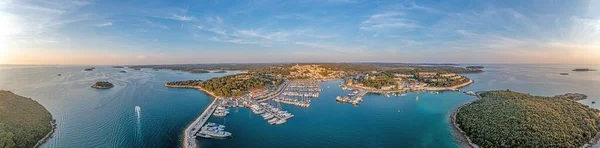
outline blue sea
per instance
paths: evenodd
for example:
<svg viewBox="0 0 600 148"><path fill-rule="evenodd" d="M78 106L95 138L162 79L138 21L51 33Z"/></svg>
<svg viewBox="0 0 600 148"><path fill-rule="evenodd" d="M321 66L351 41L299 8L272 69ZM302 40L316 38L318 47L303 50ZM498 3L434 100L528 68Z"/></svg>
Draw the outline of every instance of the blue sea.
<svg viewBox="0 0 600 148"><path fill-rule="evenodd" d="M140 70L112 68L108 66L97 66L93 72L83 71L83 66L0 66L0 89L12 91L20 95L31 98L39 102L49 110L57 121L58 125L55 134L41 147L179 147L184 128L197 117L210 102L212 98L197 90L168 88L162 87L165 82L195 79L206 79L240 72L193 74L177 71L144 69ZM449 118L450 114L459 106L475 99L459 92L442 92L438 93L418 92L410 93L406 96L390 97L374 94L367 94L363 103L358 106L336 103L335 96L348 94L337 86L342 81L329 81L321 84L323 90L320 97L312 100L312 105L308 108L297 107L282 104L282 108L296 115L285 124L274 126L269 124L259 116L244 108L231 108L229 116L225 118L211 118L210 121L226 125L226 130L233 134L232 138L220 140L199 139L199 143L204 147L461 147L454 135ZM592 101L600 102L600 72L570 72L575 68L587 68L600 69L600 66L586 65L482 65L486 67L484 73L465 75L476 82L462 90L473 91L500 89L509 89L539 95L549 96L571 92L585 93L590 98L579 102L600 109L600 104L591 104ZM107 80L115 84L114 88L107 90L97 90L90 87L94 82ZM570 75L558 75L567 71ZM135 111L136 105L140 108L139 112ZM121 69L128 73L118 73Z"/></svg>

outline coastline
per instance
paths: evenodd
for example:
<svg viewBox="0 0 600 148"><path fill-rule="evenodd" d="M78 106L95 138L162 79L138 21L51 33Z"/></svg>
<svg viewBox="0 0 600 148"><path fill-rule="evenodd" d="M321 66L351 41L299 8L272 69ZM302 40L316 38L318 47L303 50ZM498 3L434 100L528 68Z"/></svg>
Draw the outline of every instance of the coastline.
<svg viewBox="0 0 600 148"><path fill-rule="evenodd" d="M38 148L41 144L45 143L53 134L54 133L56 128L57 128L56 120L54 119L53 118L51 122L50 120L50 123L52 127L50 132L44 137L38 141L34 147L34 148Z"/></svg>
<svg viewBox="0 0 600 148"><path fill-rule="evenodd" d="M201 91L207 94L213 98L210 105L206 107L210 107L213 103L214 104L217 98L217 97L214 93L210 92L199 86L188 86L172 85L164 84L165 87L172 88L181 88L196 89ZM200 116L202 116L202 114L199 114L194 120L187 125L182 134L181 147L184 148L189 148L189 144L185 143L190 140L188 140L187 132L188 130ZM200 147L199 144L194 144L199 147ZM207 108L203 109L206 110L206 109ZM196 140L195 138L194 140Z"/></svg>
<svg viewBox="0 0 600 148"><path fill-rule="evenodd" d="M460 142L460 146L462 147L477 148L480 146L478 146L471 141L470 139L462 129L460 129L459 125L457 122L456 117L461 108L468 105L472 103L474 101L470 101L470 102L464 104L458 107L452 114L450 118L451 118L452 127L454 132L454 137ZM477 99L479 99L479 96L477 96Z"/></svg>
<svg viewBox="0 0 600 148"><path fill-rule="evenodd" d="M469 81L465 83L459 84L454 86L446 87L425 87L424 90L432 91L436 91L451 90L457 90L463 87L465 87L475 82L471 79L469 79Z"/></svg>
<svg viewBox="0 0 600 148"><path fill-rule="evenodd" d="M172 88L185 88L194 89L201 90L201 91L206 93L210 96L216 98L218 97L214 94L214 93L204 89L205 88L203 88L199 86L188 86L172 85L164 84L165 87Z"/></svg>
<svg viewBox="0 0 600 148"><path fill-rule="evenodd" d="M453 86L445 87L426 87L414 89L410 88L405 88L401 90L376 90L376 89L363 86L349 85L345 85L355 89L362 89L366 90L370 92L375 92L379 91L384 92L392 92L411 91L420 91L424 90L429 91L456 91L463 87L465 87L475 82L471 79L469 79L469 81L464 83Z"/></svg>

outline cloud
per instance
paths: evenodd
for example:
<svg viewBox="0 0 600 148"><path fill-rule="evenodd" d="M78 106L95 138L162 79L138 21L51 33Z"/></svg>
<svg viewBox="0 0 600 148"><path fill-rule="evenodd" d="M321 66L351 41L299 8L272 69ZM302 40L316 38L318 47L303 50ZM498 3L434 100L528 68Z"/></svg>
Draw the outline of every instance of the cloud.
<svg viewBox="0 0 600 148"><path fill-rule="evenodd" d="M146 56L144 55L139 55L135 57L138 59L146 59Z"/></svg>
<svg viewBox="0 0 600 148"><path fill-rule="evenodd" d="M158 23L145 19L141 21L143 22L143 23L148 26L153 28L168 29L169 29L169 27L163 24Z"/></svg>
<svg viewBox="0 0 600 148"><path fill-rule="evenodd" d="M388 11L388 12L377 14L372 15L366 20L362 22L359 28L359 29L364 30L374 30L395 29L407 29L424 28L416 21L403 18L401 17L405 15L405 13L393 11Z"/></svg>
<svg viewBox="0 0 600 148"><path fill-rule="evenodd" d="M218 16L214 16L216 17L206 17L205 19L208 23L216 25L221 25L223 24L223 20Z"/></svg>
<svg viewBox="0 0 600 148"><path fill-rule="evenodd" d="M176 15L174 14L169 17L166 17L169 19L181 21L191 21L196 19L196 18L192 16L180 15Z"/></svg>
<svg viewBox="0 0 600 148"><path fill-rule="evenodd" d="M112 22L108 22L99 24L95 25L98 27L103 27L112 26L113 25Z"/></svg>

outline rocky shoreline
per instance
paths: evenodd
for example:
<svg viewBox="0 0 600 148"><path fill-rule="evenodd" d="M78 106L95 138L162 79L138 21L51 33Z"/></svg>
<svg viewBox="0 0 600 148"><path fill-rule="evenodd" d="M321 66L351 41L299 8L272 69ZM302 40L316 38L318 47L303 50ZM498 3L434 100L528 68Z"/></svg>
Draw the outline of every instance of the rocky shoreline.
<svg viewBox="0 0 600 148"><path fill-rule="evenodd" d="M453 129L454 129L454 133L453 135L460 141L461 147L477 148L480 147L473 143L462 129L460 129L459 125L457 122L456 117L461 108L468 105L472 103L472 101L458 107L453 113L451 116L451 120Z"/></svg>
<svg viewBox="0 0 600 148"><path fill-rule="evenodd" d="M459 84L454 86L446 87L426 87L423 89L430 91L435 91L452 90L457 90L463 87L465 87L475 82L471 79L469 79L469 81L465 83Z"/></svg>
<svg viewBox="0 0 600 148"><path fill-rule="evenodd" d="M38 141L34 147L34 148L38 148L41 144L45 143L51 136L52 138L53 133L54 133L56 128L57 128L56 120L54 118L50 123L50 124L52 127L50 132L44 137Z"/></svg>
<svg viewBox="0 0 600 148"><path fill-rule="evenodd" d="M204 89L205 88L203 88L199 86L186 86L176 85L172 85L164 84L165 87L174 88L182 88L197 89L202 91L208 94L213 97L217 97L214 93Z"/></svg>

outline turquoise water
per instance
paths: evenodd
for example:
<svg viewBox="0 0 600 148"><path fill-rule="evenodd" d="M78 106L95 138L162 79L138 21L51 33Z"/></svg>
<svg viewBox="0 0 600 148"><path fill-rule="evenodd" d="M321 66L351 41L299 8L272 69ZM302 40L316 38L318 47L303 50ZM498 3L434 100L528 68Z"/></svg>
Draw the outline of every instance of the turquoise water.
<svg viewBox="0 0 600 148"><path fill-rule="evenodd" d="M206 79L225 74L192 74L181 72L144 70L138 71L127 69L128 73L119 73L120 69L115 69L107 67L99 67L91 72L81 71L86 67L52 67L4 66L0 71L0 89L12 91L20 95L32 98L38 101L49 110L57 121L58 125L56 132L42 147L176 147L179 143L180 134L187 124L203 111L204 107L210 103L210 98L203 93L195 90L166 88L162 85L168 81L195 79ZM114 88L107 90L97 90L90 87L94 82L108 80L114 84ZM141 110L139 120L135 112L135 106L140 106ZM56 76L60 72L62 76Z"/></svg>
<svg viewBox="0 0 600 148"><path fill-rule="evenodd" d="M200 91L185 89L172 89L161 86L166 82L178 80L203 79L225 75L216 73L202 74L191 74L182 72L145 70L137 71L127 69L128 73L119 73L119 69L100 67L90 73L81 70L86 67L0 66L0 89L13 91L20 95L33 98L46 107L58 121L57 132L41 147L175 147L179 146L182 130L210 103L210 98ZM334 96L347 94L336 86L342 81L332 81L321 84L324 89L319 98L315 99L309 108L282 105L283 109L292 113L296 116L283 125L274 126L269 125L260 117L243 108L231 108L231 114L226 118L211 118L212 122L224 124L235 137L223 140L199 139L202 147L458 147L450 125L449 116L455 108L474 99L459 92L443 92L438 94L422 93L410 93L405 97L386 97L369 93L362 104L356 107L348 104L337 104ZM571 69L580 67L600 69L598 66L580 65L484 65L487 72L479 74L467 74L475 83L463 89L468 90L508 89L540 95L552 95L570 92L578 92L588 94L590 99L579 101L599 109L598 104L591 104L592 99L600 103L600 72L571 72ZM96 81L109 80L116 86L109 90L96 90L89 87ZM140 106L141 110L139 118L135 113L134 106ZM559 75L560 72L569 72L568 76ZM62 73L61 78L55 75Z"/></svg>

